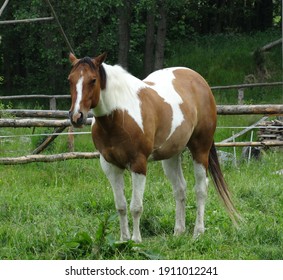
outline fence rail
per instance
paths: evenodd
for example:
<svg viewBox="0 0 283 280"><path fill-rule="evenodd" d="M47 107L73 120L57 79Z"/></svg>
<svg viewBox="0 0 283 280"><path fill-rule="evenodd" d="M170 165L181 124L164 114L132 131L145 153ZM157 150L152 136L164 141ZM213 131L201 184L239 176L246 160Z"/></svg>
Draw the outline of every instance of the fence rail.
<svg viewBox="0 0 283 280"><path fill-rule="evenodd" d="M50 100L50 110L34 110L16 109L0 110L0 127L51 127L55 128L54 133L46 139L44 143L34 151L32 155L13 157L0 158L0 163L5 165L29 163L34 162L49 162L73 159L90 159L99 157L99 153L95 152L94 153L76 152L63 153L55 155L40 155L38 154L66 128L69 127L69 131L72 132L72 127L68 118L69 112L56 110L56 99L67 99L71 97L68 95L22 95L20 96L0 96L0 100L25 99L46 98ZM268 116L273 115L283 115L283 104L266 104L264 105L217 105L217 115L239 115L256 114ZM260 142L251 141L249 142L232 142L228 139L214 144L218 147L242 147L246 146L250 147L259 146L257 147L283 146L283 141L271 140L267 140ZM212 87L213 90L224 90L239 89L239 94L243 95L243 88L270 86L283 86L283 82L277 82L275 83L267 83L247 84L226 86L216 87ZM87 125L91 124L93 115L90 111L88 114ZM69 147L73 147L73 135L70 132L69 136ZM243 132L250 130L251 128L243 130Z"/></svg>
<svg viewBox="0 0 283 280"><path fill-rule="evenodd" d="M50 155L42 155L36 154L17 157L12 157L0 158L0 164L5 165L26 164L36 162L50 162L70 160L77 159L95 159L100 157L99 152L68 152L70 153L65 153ZM220 142L215 144L216 147L247 147L245 146L254 147L262 147L283 146L283 141L265 141L263 142L240 142L222 143Z"/></svg>
<svg viewBox="0 0 283 280"><path fill-rule="evenodd" d="M47 120L25 119L19 120L12 118L4 118L5 116L9 116L23 118L40 118L63 119L67 119L69 115L68 111L50 110L36 110L14 109L8 109L6 110L0 110L0 123L0 127L6 127L10 126L14 127L45 126L53 127L64 126L69 126L70 122L67 120ZM283 114L283 104L266 104L264 105L217 105L217 114L222 115L239 115L252 114L275 115L279 115ZM94 113L90 112L88 114L88 118L92 118ZM88 124L91 124L91 120L88 120Z"/></svg>
<svg viewBox="0 0 283 280"><path fill-rule="evenodd" d="M263 83L245 84L234 85L220 86L212 86L211 89L213 90L217 90L234 89L240 89L247 88L262 87L279 86L283 86L283 82L273 82L269 83Z"/></svg>
<svg viewBox="0 0 283 280"><path fill-rule="evenodd" d="M35 162L49 162L62 161L74 159L90 159L99 158L99 153L97 152L72 152L68 153L64 153L52 155L30 155L18 157L14 157L0 158L0 164L5 165L25 164Z"/></svg>
<svg viewBox="0 0 283 280"><path fill-rule="evenodd" d="M211 89L214 90L228 90L237 89L238 91L238 102L240 105L244 97L244 89L247 88L266 87L283 86L283 82L271 82L269 83L264 83L242 84L237 85L217 86L212 86ZM56 107L57 99L70 99L70 95L60 95L35 94L31 95L20 95L4 96L0 96L0 100L5 100L26 99L49 99L49 104L50 110L56 110Z"/></svg>

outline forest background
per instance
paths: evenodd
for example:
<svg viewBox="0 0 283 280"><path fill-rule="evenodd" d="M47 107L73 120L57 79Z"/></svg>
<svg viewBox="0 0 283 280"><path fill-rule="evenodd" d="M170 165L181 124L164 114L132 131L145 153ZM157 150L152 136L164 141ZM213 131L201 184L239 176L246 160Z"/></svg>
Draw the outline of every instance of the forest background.
<svg viewBox="0 0 283 280"><path fill-rule="evenodd" d="M50 1L77 56L94 56L104 51L108 52L107 63L118 63L138 77L143 78L152 71L166 66L166 57L178 54L174 48L178 45L189 45L199 37L218 34L252 34L259 31L280 30L281 24L281 1L277 0L219 0L215 1L207 0L192 1L188 0L128 0L108 0L104 1L94 0L60 1ZM0 72L1 82L0 91L1 95L22 94L68 94L67 78L70 67L68 60L69 51L60 32L55 20L46 22L8 25L0 25ZM51 12L47 1L37 0L25 1L11 0L1 16L1 20L35 18L50 16Z"/></svg>

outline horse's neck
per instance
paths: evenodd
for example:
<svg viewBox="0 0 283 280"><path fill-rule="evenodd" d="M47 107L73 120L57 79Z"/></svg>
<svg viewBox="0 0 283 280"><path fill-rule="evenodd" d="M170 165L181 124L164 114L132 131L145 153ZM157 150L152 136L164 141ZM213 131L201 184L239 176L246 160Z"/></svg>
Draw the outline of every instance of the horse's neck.
<svg viewBox="0 0 283 280"><path fill-rule="evenodd" d="M94 108L94 115L97 117L107 116L112 114L112 112L116 110L127 111L136 121L141 128L142 126L142 122L140 105L139 92L142 88L146 87L145 83L133 76L127 72L121 67L117 65L113 66L105 64L103 64L106 74L106 88L100 92L100 99L98 104L96 108Z"/></svg>
<svg viewBox="0 0 283 280"><path fill-rule="evenodd" d="M123 96L129 97L132 96L136 96L137 92L138 92L139 88L144 87L144 82L137 78L132 75L120 66L118 65L114 65L114 66L103 63L103 66L105 70L106 74L106 86L105 90L106 94L106 97L119 97L123 98Z"/></svg>

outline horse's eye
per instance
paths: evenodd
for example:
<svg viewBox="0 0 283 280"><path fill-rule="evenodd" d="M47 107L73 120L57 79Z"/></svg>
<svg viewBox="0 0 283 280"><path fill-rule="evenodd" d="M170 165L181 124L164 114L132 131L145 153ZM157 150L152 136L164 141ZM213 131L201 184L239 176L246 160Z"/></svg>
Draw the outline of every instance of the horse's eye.
<svg viewBox="0 0 283 280"><path fill-rule="evenodd" d="M92 79L91 83L92 81L92 84L94 84L96 83L96 79L94 79L96 78Z"/></svg>

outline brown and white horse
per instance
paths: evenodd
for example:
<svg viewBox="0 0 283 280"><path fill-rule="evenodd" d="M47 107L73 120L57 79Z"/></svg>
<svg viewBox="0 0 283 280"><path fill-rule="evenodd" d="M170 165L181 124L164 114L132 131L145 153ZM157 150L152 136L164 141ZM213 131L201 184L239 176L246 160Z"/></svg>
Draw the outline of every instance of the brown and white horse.
<svg viewBox="0 0 283 280"><path fill-rule="evenodd" d="M72 103L69 114L73 126L80 127L86 122L88 112L92 107L95 116L92 126L92 135L93 141L100 154L100 160L101 166L111 184L120 221L121 241L130 239L127 214L127 206L124 194L124 184L123 173L125 169L129 169L132 177L132 194L130 209L133 219L133 230L132 241L141 242L140 225L140 219L143 209L143 197L146 181L147 163L150 158L154 160L161 160L164 171L172 185L176 202L176 214L174 234L178 235L185 231L185 212L186 182L183 175L181 164L181 153L187 146L192 155L195 175L195 188L197 203L197 211L193 237L195 237L204 232L204 214L208 183L207 172L210 171L214 184L231 217L235 221L238 215L233 205L219 165L213 139L216 126L216 105L209 86L201 76L191 69L180 67L163 69L152 73L143 81L133 76L118 65L111 66L104 63L106 57L105 53L92 59L88 57L78 59L71 53L69 58L73 66L69 76Z"/></svg>

